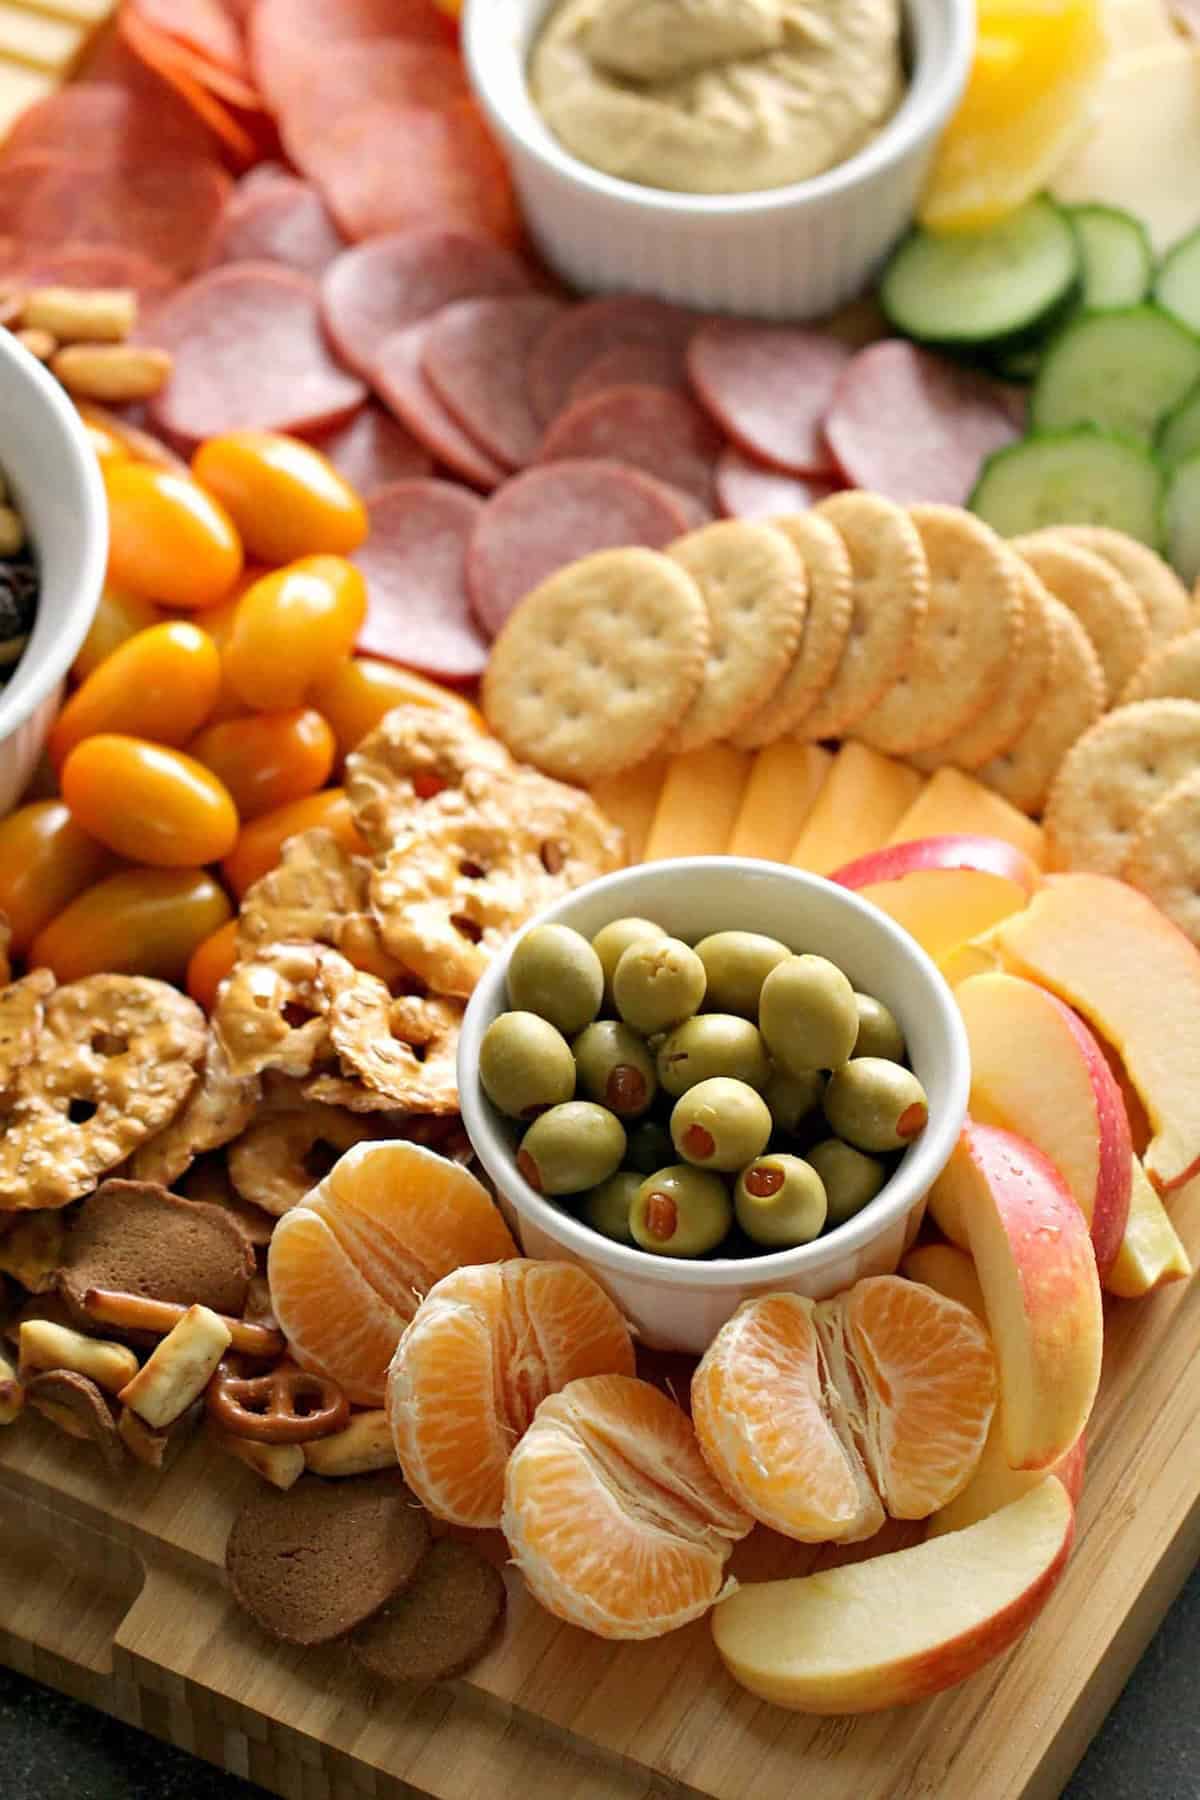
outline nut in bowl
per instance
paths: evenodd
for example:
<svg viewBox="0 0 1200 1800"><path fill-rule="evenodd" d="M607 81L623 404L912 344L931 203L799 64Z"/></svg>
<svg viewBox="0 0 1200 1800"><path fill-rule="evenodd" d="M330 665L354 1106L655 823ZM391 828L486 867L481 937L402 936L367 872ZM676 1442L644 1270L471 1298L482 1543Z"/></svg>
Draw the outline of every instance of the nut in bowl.
<svg viewBox="0 0 1200 1800"><path fill-rule="evenodd" d="M834 884L789 867L736 858L676 859L627 869L579 888L538 916L488 967L467 1009L460 1040L458 1074L464 1124L527 1255L582 1262L610 1292L647 1344L699 1354L744 1299L769 1291L789 1291L823 1299L865 1276L894 1271L918 1227L926 1193L948 1160L965 1117L970 1069L964 1028L946 983L914 940L868 903ZM762 1155L752 1083L709 1075L681 1095L687 1117L676 1118L678 1076L669 1075L671 1133L647 1168L687 1183L694 1170L708 1220L727 1205L729 1215L695 1241L650 1251L606 1234L605 1204L619 1214L621 1196L608 1190L632 1177L613 1174L622 1159L617 1120L589 1099L593 1060L602 1072L606 1045L587 1046L574 1090L569 1073L550 1071L553 1091L534 1097L534 1108L564 1101L580 1111L594 1187L590 1195L567 1191L552 1175L539 1193L524 1177L517 1162L523 1127L489 1100L481 1074L481 1051L488 1028L520 1003L510 995L510 966L523 938L542 924L564 925L591 941L607 924L633 918L652 921L669 937L690 947L717 933L738 931L773 939L795 955L779 965L789 976L798 957L835 964L851 990L881 1003L872 1023L882 1063L889 1049L878 1030L884 1008L900 1029L910 1069L887 1063L905 1089L923 1090L928 1116L903 1151L883 1166L885 1182L864 1204L829 1210L822 1233L796 1247L768 1250L733 1227L737 1177L690 1160L707 1135L687 1136L701 1087L742 1088L742 1113L732 1127L745 1135L746 1158L718 1156L721 1163L784 1164L755 1186L775 1187L778 1173L797 1219L812 1218L813 1195L800 1189L787 1155ZM755 1080L755 1047L731 1027L712 1067L725 1069L728 1054ZM580 1058L580 1001L563 1030ZM848 1133L825 1123L814 1133L835 1144ZM729 976L733 995L717 1001L734 1015L739 971ZM680 991L687 987L687 958L680 957ZM602 999L595 1010L611 1020L614 1008ZM696 1022L721 1017L716 1011L694 1013ZM663 1046L653 1035L647 1047L655 1058ZM586 993L586 971L571 988ZM808 1235L803 1225L786 1242ZM845 1158L834 1158L843 1181ZM629 1142L639 1127L629 1118Z"/></svg>

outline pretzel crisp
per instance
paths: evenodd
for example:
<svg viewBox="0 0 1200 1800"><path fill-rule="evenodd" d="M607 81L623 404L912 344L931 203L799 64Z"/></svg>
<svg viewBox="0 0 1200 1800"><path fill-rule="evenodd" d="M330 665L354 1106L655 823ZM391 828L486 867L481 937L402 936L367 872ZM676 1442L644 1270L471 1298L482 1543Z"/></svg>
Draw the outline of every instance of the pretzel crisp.
<svg viewBox="0 0 1200 1800"><path fill-rule="evenodd" d="M11 925L7 915L0 911L0 985L10 984L12 975L10 954L12 935Z"/></svg>
<svg viewBox="0 0 1200 1800"><path fill-rule="evenodd" d="M476 808L466 777L477 770L500 776L513 771L513 761L499 740L481 732L453 710L414 705L395 707L346 759L345 785L358 830L373 851L385 851L397 835L411 829L435 813L459 814Z"/></svg>
<svg viewBox="0 0 1200 1800"><path fill-rule="evenodd" d="M54 1288L58 1269L63 1259L65 1240L65 1223L58 1211L36 1211L12 1216L10 1221L0 1220L0 1274L9 1274L31 1293L46 1293Z"/></svg>
<svg viewBox="0 0 1200 1800"><path fill-rule="evenodd" d="M17 1075L34 1059L41 1036L44 1020L44 1003L55 987L54 976L47 970L39 969L4 987L0 994L0 1096L7 1096L13 1088Z"/></svg>
<svg viewBox="0 0 1200 1800"><path fill-rule="evenodd" d="M56 1369L35 1373L26 1384L26 1400L60 1430L74 1438L90 1442L99 1450L112 1471L118 1471L125 1460L125 1451L116 1426L112 1405L97 1384L89 1378L70 1370Z"/></svg>
<svg viewBox="0 0 1200 1800"><path fill-rule="evenodd" d="M261 1099L261 1083L256 1075L233 1076L219 1040L210 1031L202 1076L173 1122L134 1152L128 1171L132 1179L155 1182L168 1187L184 1174L198 1156L223 1147L237 1137L252 1119Z"/></svg>
<svg viewBox="0 0 1200 1800"><path fill-rule="evenodd" d="M193 1088L208 1036L200 1007L165 982L129 975L95 975L61 987L45 1000L42 1032L34 1059L18 1071L7 1113L0 1127L0 1210L24 1210L62 1206L90 1191L98 1180L173 1119Z"/></svg>
<svg viewBox="0 0 1200 1800"><path fill-rule="evenodd" d="M288 941L307 941L326 945L344 954L351 962L390 983L402 973L386 951L368 905L370 865L366 858L351 856L328 830L314 829L287 839L278 865L250 887L242 898L237 935L238 959L254 958L267 946Z"/></svg>
<svg viewBox="0 0 1200 1800"><path fill-rule="evenodd" d="M403 996L393 1000L382 982L362 974L334 997L329 1014L330 1037L346 1072L356 1074L364 1085L400 1111L432 1114L457 1113L456 1055L463 1008L457 1001L431 997Z"/></svg>
<svg viewBox="0 0 1200 1800"><path fill-rule="evenodd" d="M226 1434L268 1444L301 1444L330 1436L346 1427L350 1415L349 1402L339 1385L329 1378L301 1370L296 1365L285 1362L265 1374L251 1377L240 1376L225 1364L219 1366L208 1387L207 1413Z"/></svg>
<svg viewBox="0 0 1200 1800"><path fill-rule="evenodd" d="M331 994L342 984L354 980L354 967L336 951L314 942L281 942L266 946L251 959L239 965L220 988L211 1023L231 1075L244 1078L272 1069L296 1077L308 1075L331 1052L326 1017Z"/></svg>
<svg viewBox="0 0 1200 1800"><path fill-rule="evenodd" d="M262 1114L227 1152L230 1180L241 1197L277 1217L301 1202L342 1153L364 1139L377 1135L370 1122L340 1109L309 1102L301 1106Z"/></svg>

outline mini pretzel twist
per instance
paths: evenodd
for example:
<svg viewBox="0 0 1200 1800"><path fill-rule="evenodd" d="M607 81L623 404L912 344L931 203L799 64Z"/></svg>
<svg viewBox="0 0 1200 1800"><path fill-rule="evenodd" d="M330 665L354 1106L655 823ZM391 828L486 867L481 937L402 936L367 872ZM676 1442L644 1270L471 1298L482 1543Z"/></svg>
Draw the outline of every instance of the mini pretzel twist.
<svg viewBox="0 0 1200 1800"><path fill-rule="evenodd" d="M285 1361L267 1373L254 1377L240 1376L223 1361L210 1382L207 1399L208 1413L222 1430L234 1436L269 1444L299 1444L329 1436L345 1428L350 1416L349 1401L339 1386L329 1378L309 1373Z"/></svg>

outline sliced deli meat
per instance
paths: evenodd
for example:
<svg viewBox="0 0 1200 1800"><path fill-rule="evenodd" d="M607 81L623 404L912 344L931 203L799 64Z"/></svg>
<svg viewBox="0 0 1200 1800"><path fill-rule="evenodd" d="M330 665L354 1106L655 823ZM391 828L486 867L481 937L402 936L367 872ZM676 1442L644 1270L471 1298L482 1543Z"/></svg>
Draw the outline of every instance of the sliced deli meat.
<svg viewBox="0 0 1200 1800"><path fill-rule="evenodd" d="M167 86L148 74L137 86L99 80L74 82L25 109L17 118L4 141L4 158L34 150L60 151L68 145L72 154L118 161L145 155L160 156L169 152L202 155L213 153L215 140L203 123Z"/></svg>
<svg viewBox="0 0 1200 1800"><path fill-rule="evenodd" d="M685 497L640 471L613 461L577 460L540 465L515 476L490 497L479 514L468 545L466 579L474 612L491 637L496 635L525 594L563 566L595 551L630 546L660 549L685 532L691 522Z"/></svg>
<svg viewBox="0 0 1200 1800"><path fill-rule="evenodd" d="M321 166L321 144L340 119L379 103L393 107L446 105L470 97L461 61L451 45L400 39L379 39L337 43L308 58L304 77L287 96L277 115L281 140L290 159L300 170L316 172Z"/></svg>
<svg viewBox="0 0 1200 1800"><path fill-rule="evenodd" d="M547 431L537 456L540 462L594 458L623 462L647 472L691 497L698 512L710 518L716 507L715 469L725 441L704 411L686 395L658 387L633 385L604 391L568 407Z"/></svg>
<svg viewBox="0 0 1200 1800"><path fill-rule="evenodd" d="M273 112L282 113L290 96L306 81L312 65L337 44L402 38L445 45L451 39L448 19L428 0L257 0L251 11L247 33L249 56L255 82Z"/></svg>
<svg viewBox="0 0 1200 1800"><path fill-rule="evenodd" d="M129 288L135 291L143 308L161 299L177 286L177 278L168 268L138 252L107 245L98 245L56 250L31 250L20 263L19 274L22 281L29 284L89 289L102 288Z"/></svg>
<svg viewBox="0 0 1200 1800"><path fill-rule="evenodd" d="M903 504L930 502L964 505L985 457L1015 440L1020 433L1010 393L988 379L902 340L886 340L858 352L847 366L837 386L825 423L826 437L847 480Z"/></svg>
<svg viewBox="0 0 1200 1800"><path fill-rule="evenodd" d="M432 457L400 422L387 413L381 405L371 401L345 424L316 438L317 446L358 493L369 499L379 490L398 481L429 476L433 471Z"/></svg>
<svg viewBox="0 0 1200 1800"><path fill-rule="evenodd" d="M820 427L840 377L853 354L841 341L822 332L732 320L709 320L695 333L688 347L688 368L695 394L727 434L747 453L795 475L822 474L831 469L831 457Z"/></svg>
<svg viewBox="0 0 1200 1800"><path fill-rule="evenodd" d="M543 425L550 424L569 403L575 383L585 370L608 352L633 346L663 347L682 357L691 336L701 322L700 316L676 305L643 296L618 295L582 302L565 315L532 352L528 371L532 405Z"/></svg>
<svg viewBox="0 0 1200 1800"><path fill-rule="evenodd" d="M153 402L152 417L160 427L178 438L194 440L238 429L259 429L312 434L346 420L367 398L363 383L334 359L321 328L315 283L295 272L267 263L228 264L203 274L176 292L153 316L153 342L174 354L172 378Z"/></svg>
<svg viewBox="0 0 1200 1800"><path fill-rule="evenodd" d="M429 321L422 357L424 373L450 412L493 460L516 469L533 459L542 434L530 405L525 371L530 350L564 308L562 303L540 293L467 299L444 308Z"/></svg>
<svg viewBox="0 0 1200 1800"><path fill-rule="evenodd" d="M786 473L748 456L734 444L722 451L716 470L716 488L719 510L726 517L746 520L769 519L804 511L828 497L840 484L816 477L806 478Z"/></svg>
<svg viewBox="0 0 1200 1800"><path fill-rule="evenodd" d="M55 248L102 244L135 251L185 276L199 266L204 260L231 185L229 175L213 160L198 155L166 153L123 162L74 163L47 167L32 186L21 209L18 234L28 246Z"/></svg>
<svg viewBox="0 0 1200 1800"><path fill-rule="evenodd" d="M617 386L636 385L660 386L673 389L687 389L686 352L683 343L619 343L606 350L587 365L571 386L568 401L573 402Z"/></svg>
<svg viewBox="0 0 1200 1800"><path fill-rule="evenodd" d="M484 503L456 484L430 479L397 482L374 495L369 504L370 528L367 540L352 558L363 573L368 589L368 614L358 640L358 649L450 680L465 681L480 675L487 661L487 644L470 610L465 575L467 545Z"/></svg>
<svg viewBox="0 0 1200 1800"><path fill-rule="evenodd" d="M436 460L474 486L489 491L503 481L506 471L460 426L424 373L424 354L432 322L424 320L392 333L384 342L371 373L372 384L383 403Z"/></svg>
<svg viewBox="0 0 1200 1800"><path fill-rule="evenodd" d="M211 263L270 261L317 279L346 246L315 187L283 175L245 193L241 183L226 205L210 246Z"/></svg>

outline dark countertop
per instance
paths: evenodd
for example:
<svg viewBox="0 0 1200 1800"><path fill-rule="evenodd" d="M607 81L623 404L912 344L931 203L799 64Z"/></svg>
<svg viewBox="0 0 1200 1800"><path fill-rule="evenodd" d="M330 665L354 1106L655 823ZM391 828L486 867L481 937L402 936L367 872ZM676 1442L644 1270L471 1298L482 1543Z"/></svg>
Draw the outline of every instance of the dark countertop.
<svg viewBox="0 0 1200 1800"><path fill-rule="evenodd" d="M267 1800L263 1791L6 1670L0 1669L0 1793L7 1800ZM1197 1702L1197 1670L1200 1666L1200 1570L1196 1571L1173 1607L1062 1796L1062 1800L1200 1800L1200 1706Z"/></svg>

